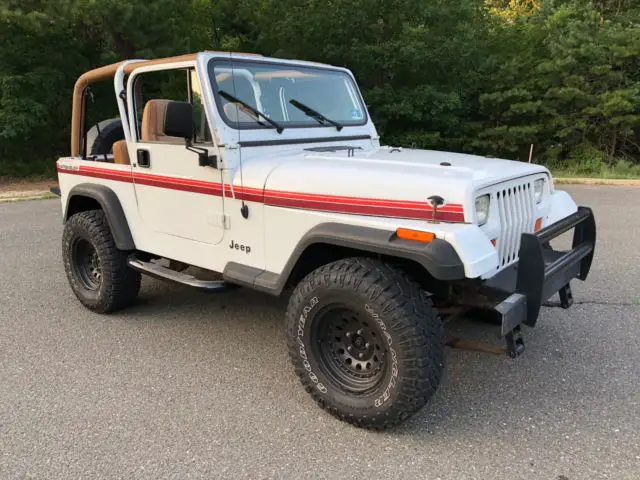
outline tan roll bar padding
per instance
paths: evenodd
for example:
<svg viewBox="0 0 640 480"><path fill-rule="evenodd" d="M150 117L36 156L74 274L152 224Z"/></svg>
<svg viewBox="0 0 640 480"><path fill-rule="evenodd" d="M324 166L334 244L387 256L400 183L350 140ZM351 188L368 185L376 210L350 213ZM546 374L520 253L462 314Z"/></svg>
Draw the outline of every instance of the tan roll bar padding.
<svg viewBox="0 0 640 480"><path fill-rule="evenodd" d="M87 87L92 84L101 81L113 78L118 69L123 62L119 62L88 71L80 76L76 82L74 87L72 105L71 140L71 156L76 157L80 155L82 142L85 118L84 93ZM126 65L124 69L125 74L131 74L135 69L143 67L177 62L196 61L196 53L132 63ZM261 57L263 55L243 53L241 55ZM237 52L204 52L207 53L239 53Z"/></svg>
<svg viewBox="0 0 640 480"><path fill-rule="evenodd" d="M130 158L128 152L128 148L126 140L119 140L113 144L112 150L113 152L114 163L124 165L130 165Z"/></svg>

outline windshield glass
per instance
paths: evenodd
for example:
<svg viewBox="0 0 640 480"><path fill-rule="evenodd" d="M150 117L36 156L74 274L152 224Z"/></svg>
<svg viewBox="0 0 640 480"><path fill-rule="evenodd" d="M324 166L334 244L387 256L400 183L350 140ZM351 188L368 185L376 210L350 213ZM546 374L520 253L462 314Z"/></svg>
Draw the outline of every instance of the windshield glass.
<svg viewBox="0 0 640 480"><path fill-rule="evenodd" d="M357 88L349 75L341 71L319 68L236 60L232 64L227 60L214 59L209 64L208 71L218 107L225 122L236 128L273 128L263 120L267 118L283 128L308 127L342 128L342 126L362 125L366 123L365 111Z"/></svg>

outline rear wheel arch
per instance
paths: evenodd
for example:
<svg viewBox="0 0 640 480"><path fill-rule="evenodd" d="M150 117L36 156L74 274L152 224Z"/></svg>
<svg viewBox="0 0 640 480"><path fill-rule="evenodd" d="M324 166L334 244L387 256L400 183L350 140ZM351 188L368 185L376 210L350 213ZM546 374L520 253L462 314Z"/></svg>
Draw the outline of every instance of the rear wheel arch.
<svg viewBox="0 0 640 480"><path fill-rule="evenodd" d="M64 218L65 223L72 215L85 211L92 210L103 210L104 212L116 245L119 250L135 250L135 244L122 206L115 192L108 187L103 185L91 184L80 184L73 187L68 195Z"/></svg>
<svg viewBox="0 0 640 480"><path fill-rule="evenodd" d="M65 223L62 238L62 254L65 271L72 290L80 302L91 310L100 313L108 313L125 307L133 303L139 292L141 283L141 274L127 267L128 252L117 249L104 209L95 209L76 213Z"/></svg>

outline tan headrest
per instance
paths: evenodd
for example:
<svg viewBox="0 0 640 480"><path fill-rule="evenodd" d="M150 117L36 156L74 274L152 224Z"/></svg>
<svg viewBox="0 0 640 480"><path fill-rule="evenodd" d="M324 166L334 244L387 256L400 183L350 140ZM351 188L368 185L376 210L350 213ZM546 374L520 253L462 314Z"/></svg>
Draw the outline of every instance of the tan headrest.
<svg viewBox="0 0 640 480"><path fill-rule="evenodd" d="M184 139L178 137L166 136L164 133L164 126L166 109L171 100L161 99L156 99L147 101L143 113L141 129L141 142L154 142L178 144L184 144Z"/></svg>
<svg viewBox="0 0 640 480"><path fill-rule="evenodd" d="M234 122L242 122L255 121L255 116L245 111L242 106L235 104L230 102L224 105L223 109L229 121Z"/></svg>
<svg viewBox="0 0 640 480"><path fill-rule="evenodd" d="M130 158L128 152L127 144L126 140L121 140L114 143L112 148L114 160L114 164L130 165Z"/></svg>

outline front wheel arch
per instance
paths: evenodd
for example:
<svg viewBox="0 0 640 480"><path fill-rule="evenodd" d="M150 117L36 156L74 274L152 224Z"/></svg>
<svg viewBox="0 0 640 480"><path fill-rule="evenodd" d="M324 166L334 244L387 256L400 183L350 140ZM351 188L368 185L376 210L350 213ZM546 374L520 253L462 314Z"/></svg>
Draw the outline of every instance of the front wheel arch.
<svg viewBox="0 0 640 480"><path fill-rule="evenodd" d="M418 271L422 271L425 277L433 279L437 284L465 278L464 265L452 245L439 238L428 244L399 239L393 231L355 225L334 223L323 223L312 228L298 243L273 288L276 294L281 293L284 289L295 285L304 275L300 275L301 270L308 274L313 268L305 268L306 259L312 257L317 264L317 256L308 253L317 249L331 253L323 263L313 265L314 268L340 259L355 256L361 256L379 258L391 261L398 261L419 267Z"/></svg>

